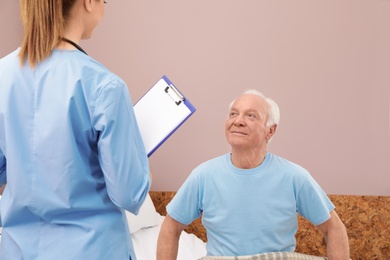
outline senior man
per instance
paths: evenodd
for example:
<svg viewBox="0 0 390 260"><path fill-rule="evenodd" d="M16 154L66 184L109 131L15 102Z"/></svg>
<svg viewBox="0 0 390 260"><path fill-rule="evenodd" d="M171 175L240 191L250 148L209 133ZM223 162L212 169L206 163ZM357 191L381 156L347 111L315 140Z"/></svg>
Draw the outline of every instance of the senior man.
<svg viewBox="0 0 390 260"><path fill-rule="evenodd" d="M347 233L344 225L337 214L334 206L323 190L305 168L267 151L267 144L275 134L279 120L279 108L274 101L255 90L249 90L232 102L225 126L226 138L231 147L231 152L203 163L194 169L167 207L167 215L162 226L158 240L157 255L158 260L176 259L178 250L178 242L182 230L195 219L202 216L202 222L207 232L207 256L233 256L252 255L269 252L294 252L296 244L295 235L298 228L297 212L318 227L323 233L327 242L327 255L329 260L349 260L349 246Z"/></svg>

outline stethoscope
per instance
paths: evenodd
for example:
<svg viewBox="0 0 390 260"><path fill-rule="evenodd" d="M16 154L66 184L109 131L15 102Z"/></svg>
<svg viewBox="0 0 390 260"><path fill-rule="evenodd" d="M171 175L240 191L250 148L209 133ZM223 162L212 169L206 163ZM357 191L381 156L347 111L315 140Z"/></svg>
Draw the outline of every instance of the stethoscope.
<svg viewBox="0 0 390 260"><path fill-rule="evenodd" d="M61 41L62 40L72 45L80 51L87 55L88 55L79 45L72 41L64 37L61 37Z"/></svg>

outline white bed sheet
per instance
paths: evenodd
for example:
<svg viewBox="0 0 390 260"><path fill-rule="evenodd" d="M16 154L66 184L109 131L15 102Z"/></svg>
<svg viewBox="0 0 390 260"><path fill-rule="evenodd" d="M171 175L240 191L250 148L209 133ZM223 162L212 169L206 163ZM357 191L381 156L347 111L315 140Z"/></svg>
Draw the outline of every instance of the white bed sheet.
<svg viewBox="0 0 390 260"><path fill-rule="evenodd" d="M152 227L138 230L132 234L133 243L135 252L138 260L152 260L156 259L156 255L157 241L159 233L164 217L159 215L159 225ZM180 238L179 244L179 248L177 260L194 260L199 259L203 257L207 254L206 248L206 244L200 239L193 234L189 234L183 231Z"/></svg>

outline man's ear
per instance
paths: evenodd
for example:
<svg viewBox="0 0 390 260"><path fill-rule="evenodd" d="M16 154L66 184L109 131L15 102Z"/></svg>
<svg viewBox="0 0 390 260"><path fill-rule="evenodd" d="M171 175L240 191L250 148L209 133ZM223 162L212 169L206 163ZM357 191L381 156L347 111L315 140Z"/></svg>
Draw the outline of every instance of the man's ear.
<svg viewBox="0 0 390 260"><path fill-rule="evenodd" d="M267 141L269 141L275 133L277 128L277 125L275 124L271 126L268 133L266 137Z"/></svg>

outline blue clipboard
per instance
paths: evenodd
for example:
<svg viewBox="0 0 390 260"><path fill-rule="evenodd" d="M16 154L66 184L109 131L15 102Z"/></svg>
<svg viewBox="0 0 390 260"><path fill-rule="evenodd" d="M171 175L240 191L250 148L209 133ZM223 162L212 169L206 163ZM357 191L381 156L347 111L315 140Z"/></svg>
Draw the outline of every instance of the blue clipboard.
<svg viewBox="0 0 390 260"><path fill-rule="evenodd" d="M167 77L164 75L159 81L147 91L134 106L134 110L137 121L148 157L150 157L175 131L197 110L190 102Z"/></svg>

